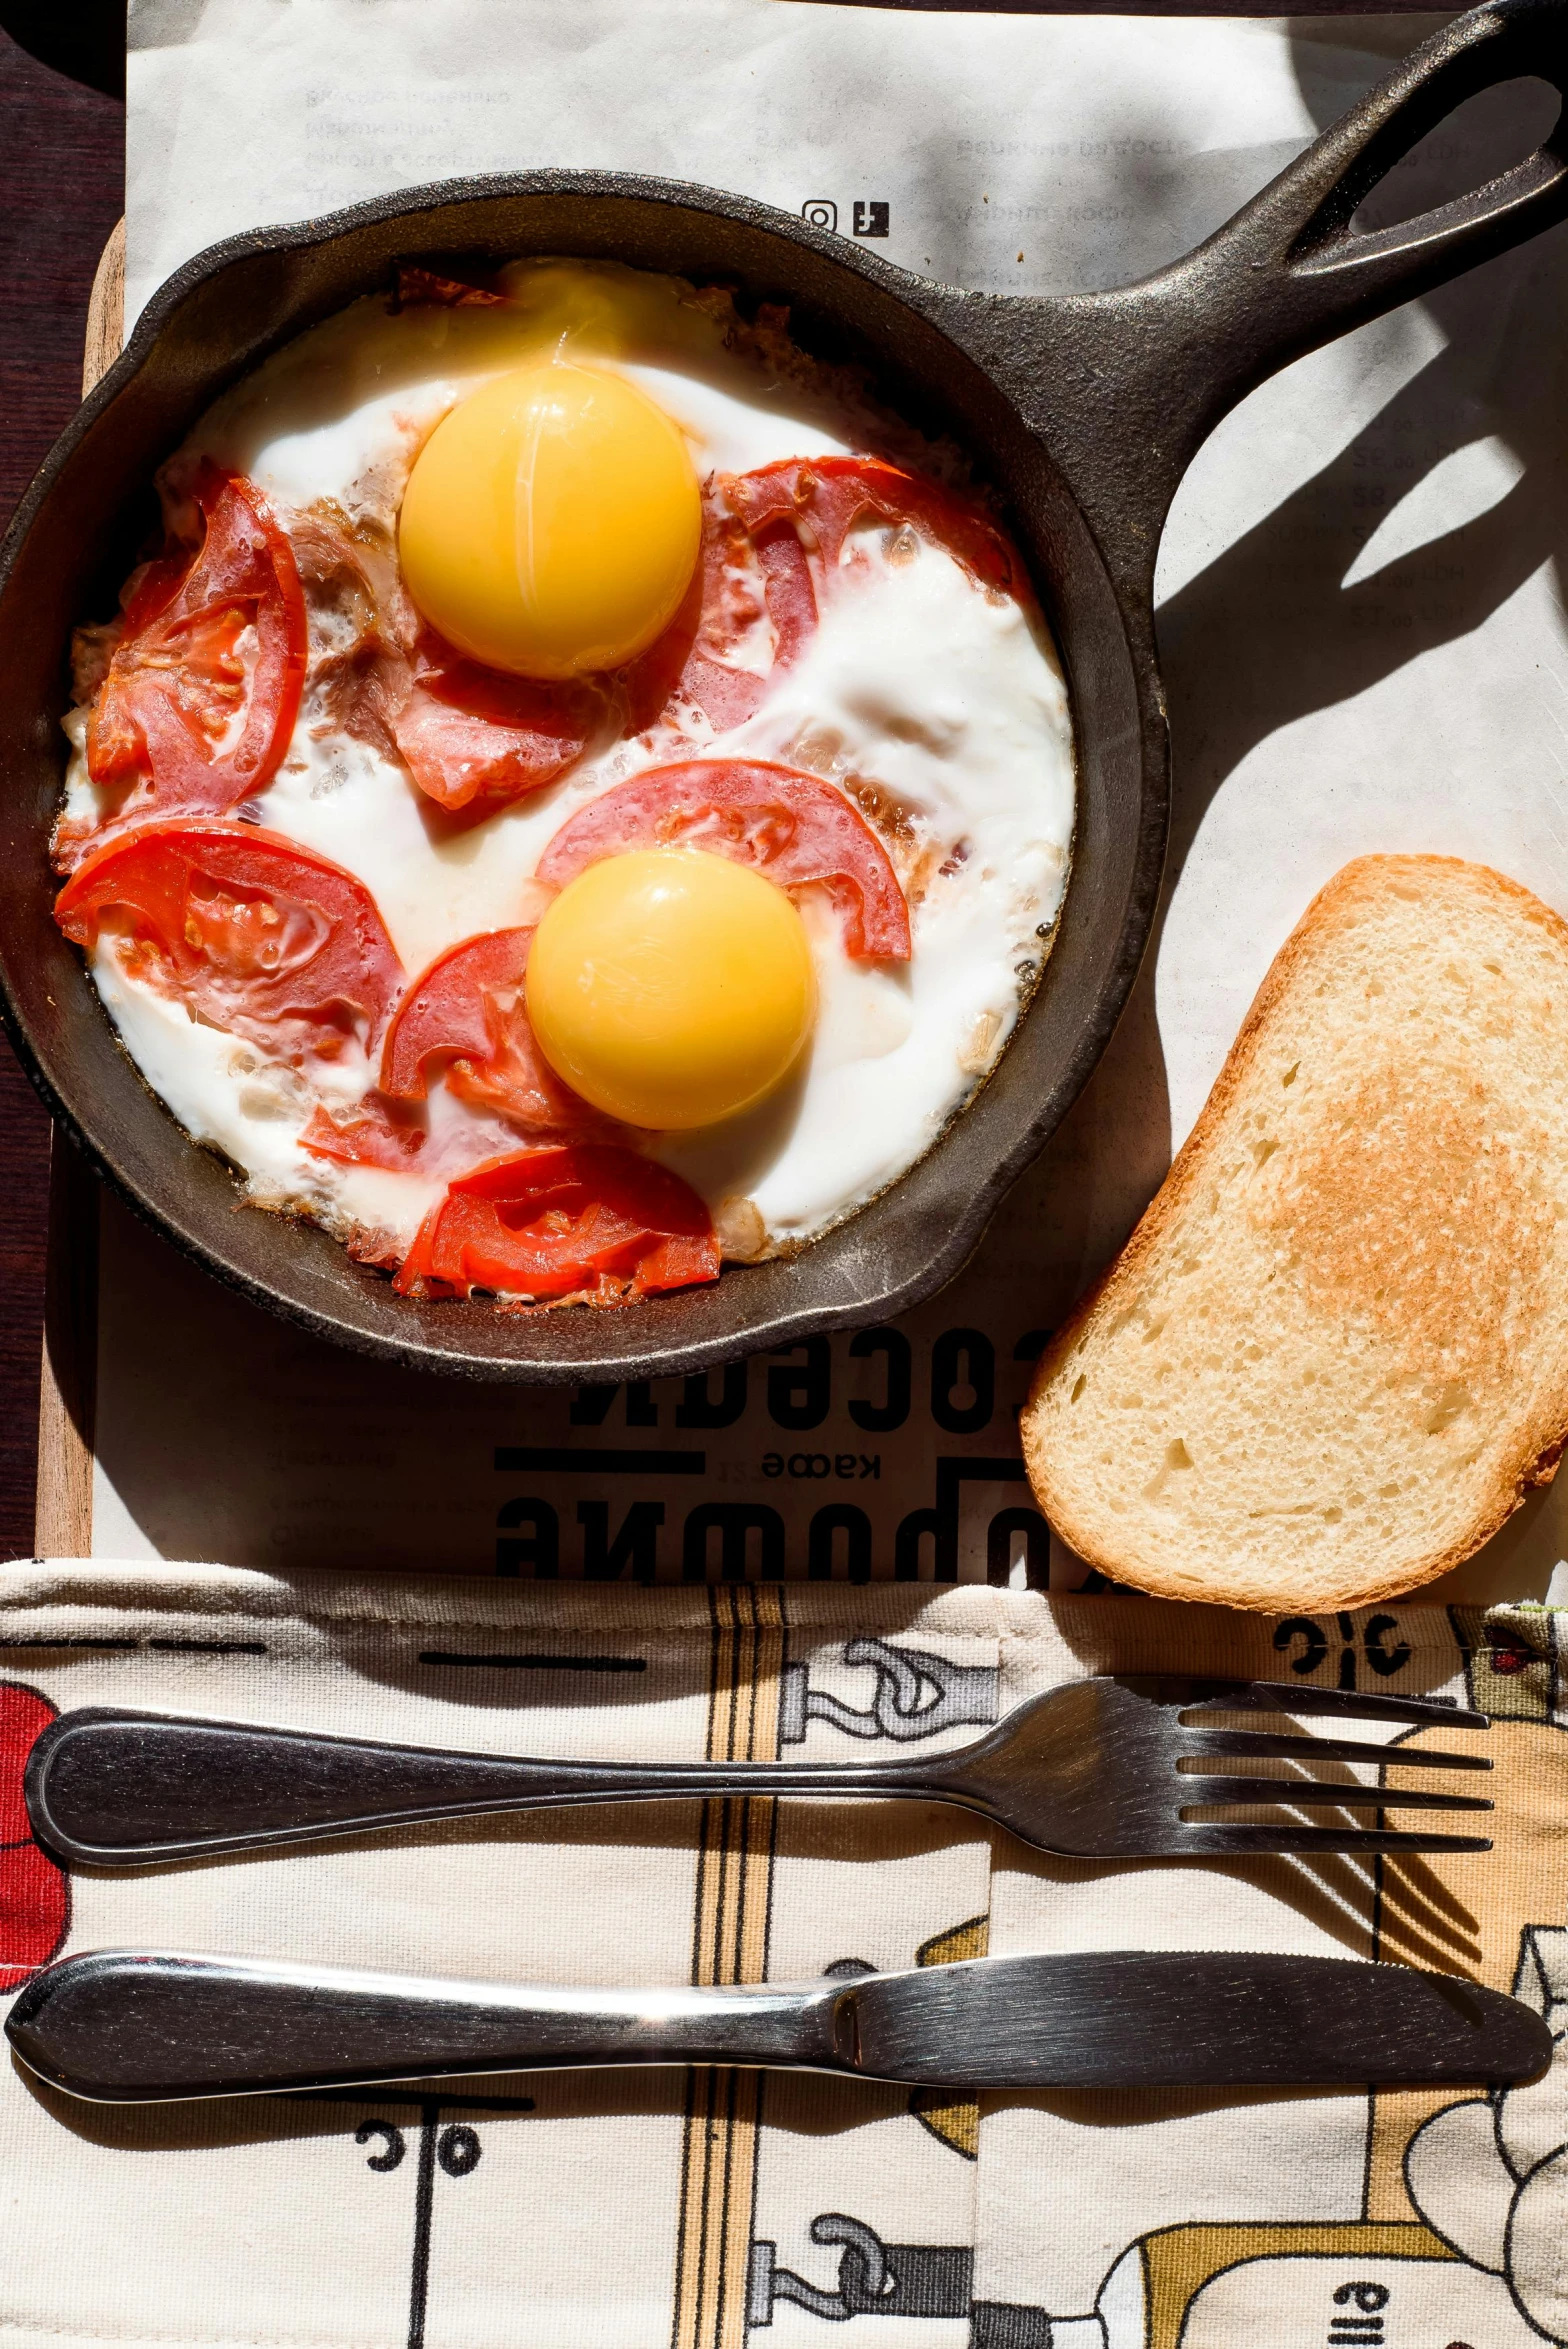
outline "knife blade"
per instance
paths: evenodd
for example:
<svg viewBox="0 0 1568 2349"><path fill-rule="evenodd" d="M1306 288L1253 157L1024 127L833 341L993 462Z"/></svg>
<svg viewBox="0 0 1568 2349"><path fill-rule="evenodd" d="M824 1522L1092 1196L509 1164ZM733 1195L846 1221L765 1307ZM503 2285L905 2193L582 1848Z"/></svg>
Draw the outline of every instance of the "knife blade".
<svg viewBox="0 0 1568 2349"><path fill-rule="evenodd" d="M42 2079L76 2097L111 2102L176 2099L552 2068L637 2064L788 2066L971 2090L1226 2085L1501 2083L1532 2077L1551 2060L1552 2039L1543 2020L1520 2002L1466 1980L1391 1964L1275 1954L1102 1952L1003 1957L789 1986L576 1989L447 1980L162 1952L104 1951L56 1961L24 1985L5 2024L15 2055Z"/></svg>

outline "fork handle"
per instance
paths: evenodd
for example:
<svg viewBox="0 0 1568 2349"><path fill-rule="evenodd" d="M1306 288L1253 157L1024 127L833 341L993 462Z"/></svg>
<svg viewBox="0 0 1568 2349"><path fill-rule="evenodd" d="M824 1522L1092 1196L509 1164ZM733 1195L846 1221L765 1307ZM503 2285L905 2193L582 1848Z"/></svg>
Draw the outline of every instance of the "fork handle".
<svg viewBox="0 0 1568 2349"><path fill-rule="evenodd" d="M608 1802L783 1794L839 1796L904 1794L936 1800L960 1799L943 1781L942 1757L829 1764L609 1764L468 1753L111 1708L88 1708L62 1714L42 1733L30 1753L25 1780L28 1812L38 1841L67 1864L134 1867L287 1844L430 1820Z"/></svg>

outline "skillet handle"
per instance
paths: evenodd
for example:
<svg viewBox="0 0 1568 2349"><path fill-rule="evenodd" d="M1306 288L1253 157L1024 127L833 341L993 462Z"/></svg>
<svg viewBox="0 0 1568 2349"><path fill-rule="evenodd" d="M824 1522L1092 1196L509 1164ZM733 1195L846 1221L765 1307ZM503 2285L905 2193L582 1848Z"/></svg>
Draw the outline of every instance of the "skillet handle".
<svg viewBox="0 0 1568 2349"><path fill-rule="evenodd" d="M1163 521L1187 464L1221 417L1267 376L1299 356L1568 218L1568 132L1562 112L1542 147L1511 170L1441 207L1387 229L1351 233L1352 215L1396 163L1462 103L1498 83L1526 76L1543 78L1568 104L1568 0L1490 0L1437 33L1200 247L1154 277L1106 293L1062 299L970 298L955 305L948 325L1004 383L1066 473L1122 583L1142 597L1149 594Z"/></svg>
<svg viewBox="0 0 1568 2349"><path fill-rule="evenodd" d="M1150 285L1208 313L1191 357L1209 347L1206 392L1213 419L1284 362L1530 238L1568 215L1568 134L1562 110L1542 147L1505 173L1438 208L1384 229L1351 233L1352 215L1395 165L1466 100L1500 83L1529 76L1543 79L1568 105L1568 9L1561 0L1494 0L1453 23L1424 45L1204 244Z"/></svg>

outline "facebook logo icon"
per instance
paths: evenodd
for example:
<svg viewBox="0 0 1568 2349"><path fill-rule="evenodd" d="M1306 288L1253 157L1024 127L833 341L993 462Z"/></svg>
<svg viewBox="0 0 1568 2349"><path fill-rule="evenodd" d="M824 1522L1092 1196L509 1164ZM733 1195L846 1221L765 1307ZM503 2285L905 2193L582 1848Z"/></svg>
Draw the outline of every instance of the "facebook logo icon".
<svg viewBox="0 0 1568 2349"><path fill-rule="evenodd" d="M886 238L889 234L889 203L876 201L868 202L855 201L853 209L853 232L857 237L872 238Z"/></svg>

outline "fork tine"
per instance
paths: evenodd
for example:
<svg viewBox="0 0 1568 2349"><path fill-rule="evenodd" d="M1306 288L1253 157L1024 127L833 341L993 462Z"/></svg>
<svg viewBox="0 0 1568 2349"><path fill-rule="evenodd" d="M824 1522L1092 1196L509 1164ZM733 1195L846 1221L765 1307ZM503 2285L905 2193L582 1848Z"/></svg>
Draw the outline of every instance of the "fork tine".
<svg viewBox="0 0 1568 2349"><path fill-rule="evenodd" d="M1363 1853L1484 1851L1494 1848L1490 1838L1407 1831L1342 1828L1331 1825L1270 1827L1250 1824L1201 1821L1183 1824L1180 1849L1217 1856L1283 1853Z"/></svg>
<svg viewBox="0 0 1568 2349"><path fill-rule="evenodd" d="M1335 1716L1348 1719L1397 1720L1413 1724L1483 1729L1490 1726L1490 1716L1438 1698L1423 1698L1341 1690L1322 1686L1175 1675L1122 1677L1186 1711L1270 1710L1299 1715Z"/></svg>
<svg viewBox="0 0 1568 2349"><path fill-rule="evenodd" d="M1489 1798L1421 1789L1391 1789L1385 1786L1357 1784L1329 1784L1319 1781L1282 1778L1203 1777L1180 1773L1175 1780L1182 1811L1190 1805L1282 1805L1290 1807L1329 1807L1490 1811L1495 1807Z"/></svg>
<svg viewBox="0 0 1568 2349"><path fill-rule="evenodd" d="M1319 1737L1309 1732L1295 1735L1239 1730L1193 1730L1184 1732L1183 1754L1189 1758L1219 1755L1251 1759L1278 1758L1380 1763L1407 1767L1491 1770L1491 1757L1477 1753L1451 1753L1341 1739Z"/></svg>

